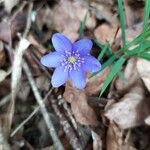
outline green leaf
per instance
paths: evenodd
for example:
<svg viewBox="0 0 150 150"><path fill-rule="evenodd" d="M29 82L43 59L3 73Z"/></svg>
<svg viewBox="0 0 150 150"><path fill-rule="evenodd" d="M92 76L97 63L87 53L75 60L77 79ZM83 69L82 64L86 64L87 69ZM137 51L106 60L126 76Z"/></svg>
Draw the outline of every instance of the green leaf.
<svg viewBox="0 0 150 150"><path fill-rule="evenodd" d="M97 46L101 49L102 49L106 46L105 45L100 43L96 38L94 41Z"/></svg>
<svg viewBox="0 0 150 150"><path fill-rule="evenodd" d="M142 53L144 54L139 54L138 56L149 61L150 61L150 53Z"/></svg>
<svg viewBox="0 0 150 150"><path fill-rule="evenodd" d="M84 31L87 19L87 14L88 14L87 12L83 20L84 21L81 21L79 29L79 37L82 38L84 34Z"/></svg>
<svg viewBox="0 0 150 150"><path fill-rule="evenodd" d="M94 76L104 69L111 64L116 60L116 56L114 55L106 61L102 66L100 70L94 73L90 76L90 78Z"/></svg>
<svg viewBox="0 0 150 150"><path fill-rule="evenodd" d="M102 95L110 83L120 70L121 70L122 66L124 63L126 59L123 57L122 57L118 60L117 61L113 66L111 70L108 75L108 76L105 81L102 87L100 94L100 97Z"/></svg>
<svg viewBox="0 0 150 150"><path fill-rule="evenodd" d="M99 62L103 57L106 51L107 49L108 51L108 44L106 44L100 53L98 57Z"/></svg>
<svg viewBox="0 0 150 150"><path fill-rule="evenodd" d="M144 31L147 29L149 17L150 15L150 0L145 0L145 4L144 13L144 17L143 30Z"/></svg>
<svg viewBox="0 0 150 150"><path fill-rule="evenodd" d="M149 48L150 48L150 42L144 42L140 44L141 45L137 47L132 50L130 50L126 52L126 56L130 56L135 55L144 51Z"/></svg>
<svg viewBox="0 0 150 150"><path fill-rule="evenodd" d="M123 4L123 0L117 0L118 2L118 9L120 20L121 29L122 33L122 37L123 47L125 47L126 43L126 39L125 26L126 26L125 21L125 17Z"/></svg>

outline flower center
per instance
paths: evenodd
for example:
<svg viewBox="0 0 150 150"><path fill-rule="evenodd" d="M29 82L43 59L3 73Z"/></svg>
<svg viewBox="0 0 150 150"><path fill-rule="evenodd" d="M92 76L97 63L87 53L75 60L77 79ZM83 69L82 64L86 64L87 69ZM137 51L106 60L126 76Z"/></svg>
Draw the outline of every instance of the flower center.
<svg viewBox="0 0 150 150"><path fill-rule="evenodd" d="M64 66L64 71L69 71L70 72L72 70L80 70L81 66L84 62L84 57L82 57L78 51L68 52L70 51L65 51L65 54L62 56L64 57L61 61L61 65Z"/></svg>
<svg viewBox="0 0 150 150"><path fill-rule="evenodd" d="M74 63L76 60L76 58L74 56L70 56L69 58L68 56L68 60L70 63Z"/></svg>

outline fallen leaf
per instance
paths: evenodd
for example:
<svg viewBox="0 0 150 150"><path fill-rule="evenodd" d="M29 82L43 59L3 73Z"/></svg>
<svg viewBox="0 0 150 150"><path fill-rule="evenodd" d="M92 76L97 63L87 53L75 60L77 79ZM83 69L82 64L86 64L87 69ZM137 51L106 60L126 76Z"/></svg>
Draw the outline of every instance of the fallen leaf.
<svg viewBox="0 0 150 150"><path fill-rule="evenodd" d="M150 115L145 119L145 123L148 125L150 125Z"/></svg>
<svg viewBox="0 0 150 150"><path fill-rule="evenodd" d="M7 72L1 69L0 70L0 82L2 82L7 76Z"/></svg>
<svg viewBox="0 0 150 150"><path fill-rule="evenodd" d="M138 79L139 81L139 76L137 70L136 66L135 68L137 60L136 58L132 58L128 60L127 65L126 65L124 70L123 73L123 79L121 79L118 77L115 82L115 88L119 91L123 91L128 90L128 92L130 88L133 87L134 84L137 83Z"/></svg>
<svg viewBox="0 0 150 150"><path fill-rule="evenodd" d="M80 26L81 20L82 22L87 14L87 20L86 18L85 26L90 29L93 29L96 25L96 20L95 15L94 15L89 11L87 2L83 2L78 1L72 2L68 0L62 1L64 0L61 0L54 8L52 13L54 27L55 27L57 31L61 32L67 36L73 42L77 40L79 36L79 35L78 31Z"/></svg>
<svg viewBox="0 0 150 150"><path fill-rule="evenodd" d="M13 7L18 4L19 0L15 0L11 1L9 0L4 0L4 3L6 11L10 13Z"/></svg>
<svg viewBox="0 0 150 150"><path fill-rule="evenodd" d="M92 108L88 105L87 100L87 96L86 98L85 91L83 90L79 90L73 87L72 87L71 83L67 83L64 95L64 97L66 100L67 101L71 104L71 109L76 119L76 121L80 123L80 124L87 125L97 125L98 122L97 121L96 115Z"/></svg>
<svg viewBox="0 0 150 150"><path fill-rule="evenodd" d="M110 42L108 43L112 44L115 36L115 34L117 30L117 26L115 27L109 25L105 23L106 24L103 24L99 26L95 29L94 34L97 40L103 43Z"/></svg>
<svg viewBox="0 0 150 150"><path fill-rule="evenodd" d="M0 67L4 65L5 63L5 55L3 43L4 42L0 41Z"/></svg>
<svg viewBox="0 0 150 150"><path fill-rule="evenodd" d="M30 92L30 86L28 82L21 82L20 87L19 85L19 89L17 93L17 97L21 99L22 101L26 101L28 96L29 96Z"/></svg>
<svg viewBox="0 0 150 150"><path fill-rule="evenodd" d="M48 91L50 87L50 83L49 79L44 76L38 76L40 77L36 78L36 84L39 89L45 91L43 90Z"/></svg>
<svg viewBox="0 0 150 150"><path fill-rule="evenodd" d="M67 0L63 1L61 0L58 5L55 6L53 10L53 23L55 27L58 30L56 31L62 32L66 32L66 30L68 30L76 35L78 31L80 24L80 22L76 15L76 12L74 6L73 6L71 1ZM73 39L71 40L74 40L74 36Z"/></svg>
<svg viewBox="0 0 150 150"><path fill-rule="evenodd" d="M114 104L107 109L109 110L106 110L105 115L110 121L114 121L115 123L119 125L120 128L125 129L130 128L144 124L144 122L145 118L149 115L150 111L149 109L150 105L149 100L145 98L144 97L144 90L143 88L139 86L136 86L132 88L129 93L126 94L120 101L120 102Z"/></svg>
<svg viewBox="0 0 150 150"><path fill-rule="evenodd" d="M130 27L131 27L135 24L137 24L137 22L141 22L143 20L144 12L144 8L143 10L144 6L144 1L140 0L137 0L133 2L132 0L125 0L124 3L126 18L127 26Z"/></svg>
<svg viewBox="0 0 150 150"><path fill-rule="evenodd" d="M119 129L119 127L113 123L110 123L107 131L106 140L106 146L107 148L105 149L110 150L135 150L137 149L132 146L134 144L127 142L125 142L124 139L123 134L124 136L123 132L124 134L123 130Z"/></svg>
<svg viewBox="0 0 150 150"><path fill-rule="evenodd" d="M12 39L10 38L14 38L15 37L17 32L24 28L26 24L26 13L22 13L18 14L13 20L10 19L6 21L7 20L0 22L0 40L5 41L3 42L8 42Z"/></svg>
<svg viewBox="0 0 150 150"><path fill-rule="evenodd" d="M112 13L112 8L114 8L114 2L112 1L107 2L109 1L107 0L108 1L102 0L98 1L92 1L90 4L92 12L95 14L97 19L100 20L104 20L109 23L112 24L118 24L117 17L117 16Z"/></svg>
<svg viewBox="0 0 150 150"><path fill-rule="evenodd" d="M150 61L149 61L142 59L138 59L137 62L137 64L136 64L138 72L145 85L150 92Z"/></svg>
<svg viewBox="0 0 150 150"><path fill-rule="evenodd" d="M93 131L92 132L93 146L93 150L102 150L102 141L99 135Z"/></svg>
<svg viewBox="0 0 150 150"><path fill-rule="evenodd" d="M108 67L106 68L96 75L88 79L87 84L85 90L86 94L89 95L89 96L98 94L100 91L107 76L110 70L110 67Z"/></svg>

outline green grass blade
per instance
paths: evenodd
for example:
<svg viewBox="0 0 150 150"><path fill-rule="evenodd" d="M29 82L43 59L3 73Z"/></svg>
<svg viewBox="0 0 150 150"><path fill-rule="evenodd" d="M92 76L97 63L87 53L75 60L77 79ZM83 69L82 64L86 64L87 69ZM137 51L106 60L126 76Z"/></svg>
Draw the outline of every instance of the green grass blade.
<svg viewBox="0 0 150 150"><path fill-rule="evenodd" d="M102 87L100 94L100 97L102 95L110 83L120 70L121 70L122 66L124 63L126 59L123 57L122 57L118 60L117 61L113 66L111 70L108 75L108 76L105 81Z"/></svg>
<svg viewBox="0 0 150 150"><path fill-rule="evenodd" d="M97 46L101 49L103 49L105 47L103 43L102 45L96 38L94 41Z"/></svg>
<svg viewBox="0 0 150 150"><path fill-rule="evenodd" d="M114 64L112 63L116 60L116 56L114 55L108 59L102 66L101 70L105 69L106 67L112 64Z"/></svg>
<svg viewBox="0 0 150 150"><path fill-rule="evenodd" d="M100 61L103 57L108 48L108 44L106 44L100 53L97 59Z"/></svg>
<svg viewBox="0 0 150 150"><path fill-rule="evenodd" d="M125 16L123 4L123 0L117 0L118 2L118 9L120 20L120 24L122 33L122 37L123 47L125 47L126 43L126 36L125 29L126 25L125 20Z"/></svg>
<svg viewBox="0 0 150 150"><path fill-rule="evenodd" d="M128 56L137 55L137 54L142 52L149 48L150 48L150 42L145 42L143 43L139 46L135 48L132 50L130 50L126 52L126 56Z"/></svg>
<svg viewBox="0 0 150 150"><path fill-rule="evenodd" d="M79 29L79 36L81 39L84 35L84 32L87 19L87 14L88 14L87 12L83 20L84 21L81 21Z"/></svg>
<svg viewBox="0 0 150 150"><path fill-rule="evenodd" d="M148 21L150 14L150 0L145 0L145 6L144 13L144 17L143 30L144 31L147 29L148 25Z"/></svg>
<svg viewBox="0 0 150 150"><path fill-rule="evenodd" d="M149 61L150 61L150 53L142 53L144 54L139 54L138 56Z"/></svg>
<svg viewBox="0 0 150 150"><path fill-rule="evenodd" d="M100 70L92 74L90 78L94 76L104 69L111 64L116 60L116 56L114 55L106 61L102 66Z"/></svg>

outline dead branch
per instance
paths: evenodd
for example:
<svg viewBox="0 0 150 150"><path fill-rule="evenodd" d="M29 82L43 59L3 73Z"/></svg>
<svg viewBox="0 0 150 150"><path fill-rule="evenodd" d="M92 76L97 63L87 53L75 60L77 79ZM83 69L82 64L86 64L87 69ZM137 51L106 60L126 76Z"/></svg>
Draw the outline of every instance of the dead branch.
<svg viewBox="0 0 150 150"><path fill-rule="evenodd" d="M70 124L66 118L60 111L56 103L55 99L51 99L52 106L57 116L59 117L60 123L63 127L65 133L69 141L72 146L73 149L76 150L81 150L83 149L79 141L79 140L73 130L73 129Z"/></svg>
<svg viewBox="0 0 150 150"><path fill-rule="evenodd" d="M46 107L40 94L37 87L31 72L29 68L29 67L25 61L23 65L23 70L24 70L26 74L30 84L35 97L40 107L40 109L46 124L48 129L49 133L51 136L56 149L58 150L62 150L64 149L59 139L53 124L51 120L49 115L48 114Z"/></svg>

